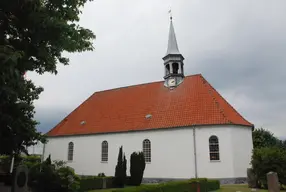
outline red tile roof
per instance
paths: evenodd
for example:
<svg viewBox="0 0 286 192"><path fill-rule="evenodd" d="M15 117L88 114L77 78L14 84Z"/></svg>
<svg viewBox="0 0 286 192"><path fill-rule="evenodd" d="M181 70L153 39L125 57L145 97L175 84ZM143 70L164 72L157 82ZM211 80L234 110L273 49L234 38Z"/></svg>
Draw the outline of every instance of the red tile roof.
<svg viewBox="0 0 286 192"><path fill-rule="evenodd" d="M63 120L51 130L48 132L48 136L58 136L84 134L92 134L101 133L120 132L141 130L182 127L196 125L211 125L232 124L250 126L254 126L242 117L200 74L185 77L183 83L173 90L168 89L163 85L163 81L126 87L98 92L96 92L73 111ZM150 118L145 117L150 114Z"/></svg>

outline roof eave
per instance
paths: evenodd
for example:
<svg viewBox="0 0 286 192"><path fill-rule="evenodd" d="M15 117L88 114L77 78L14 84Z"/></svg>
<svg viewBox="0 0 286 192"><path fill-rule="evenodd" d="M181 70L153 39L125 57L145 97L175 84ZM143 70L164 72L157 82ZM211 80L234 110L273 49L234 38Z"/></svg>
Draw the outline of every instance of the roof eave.
<svg viewBox="0 0 286 192"><path fill-rule="evenodd" d="M71 134L53 135L47 135L48 138L64 137L81 136L99 135L110 134L127 133L135 132L152 131L157 131L169 129L187 128L191 128L201 126L203 127L208 126L227 126L231 125L238 126L249 127L253 130L254 129L254 125L238 124L229 123L227 124L197 124L182 126L171 127L155 128L149 128L137 130L119 131L108 132L92 133L77 133Z"/></svg>

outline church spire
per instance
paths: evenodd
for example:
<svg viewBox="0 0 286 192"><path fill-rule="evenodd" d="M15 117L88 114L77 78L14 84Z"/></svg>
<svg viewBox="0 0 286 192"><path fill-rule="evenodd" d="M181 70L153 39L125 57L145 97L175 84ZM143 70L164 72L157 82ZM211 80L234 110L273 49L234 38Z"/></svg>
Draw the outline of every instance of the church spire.
<svg viewBox="0 0 286 192"><path fill-rule="evenodd" d="M179 51L177 42L174 28L173 23L172 16L170 16L170 20L169 35L167 52L165 57L163 57L165 69L165 75L164 77L165 81L164 85L167 87L171 88L175 88L176 87L183 82L184 78L184 62L183 64L184 57L180 53Z"/></svg>
<svg viewBox="0 0 286 192"><path fill-rule="evenodd" d="M180 54L177 43L175 32L172 20L172 16L170 16L170 23L169 32L168 47L166 55L171 54Z"/></svg>

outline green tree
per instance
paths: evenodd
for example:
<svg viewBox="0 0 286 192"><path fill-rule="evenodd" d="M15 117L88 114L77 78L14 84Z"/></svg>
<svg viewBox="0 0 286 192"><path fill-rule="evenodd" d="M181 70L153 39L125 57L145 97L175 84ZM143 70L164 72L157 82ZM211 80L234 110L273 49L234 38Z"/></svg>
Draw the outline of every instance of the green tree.
<svg viewBox="0 0 286 192"><path fill-rule="evenodd" d="M281 147L282 145L280 140L276 137L275 137L273 133L265 129L261 128L257 129L253 129L255 130L252 132L253 141L253 144L254 148L270 147L279 146Z"/></svg>
<svg viewBox="0 0 286 192"><path fill-rule="evenodd" d="M14 153L18 154L23 151L26 152L25 147L35 144L35 141L47 142L45 137L36 130L37 123L34 119L34 108L33 101L39 98L39 94L44 90L40 87L36 87L32 81L26 79L22 76L28 71L34 71L40 74L47 72L57 74L57 64L69 65L69 59L63 56L63 52L80 52L89 50L93 50L92 41L96 36L91 31L78 25L80 10L88 0L75 0L71 1L61 0L1 0L0 3L0 154L10 154Z"/></svg>
<svg viewBox="0 0 286 192"><path fill-rule="evenodd" d="M123 171L124 183L125 183L127 176L126 172L127 170L127 162L126 157L124 152L123 161Z"/></svg>
<svg viewBox="0 0 286 192"><path fill-rule="evenodd" d="M139 186L141 184L143 177L146 164L145 161L144 153L142 152L133 152L130 157L130 176L131 174L130 183L132 185Z"/></svg>
<svg viewBox="0 0 286 192"><path fill-rule="evenodd" d="M253 150L253 153L251 162L254 174L255 174L257 178L259 183L264 187L267 188L267 181L266 174L272 171L273 172L277 172L280 183L284 184L285 186L286 182L286 150L276 146L277 147L269 147L257 148Z"/></svg>
<svg viewBox="0 0 286 192"><path fill-rule="evenodd" d="M30 168L29 175L29 179L28 184L32 191L39 192L39 191L44 192L60 191L61 192L78 192L80 187L80 180L79 176L76 175L74 171L71 167L66 166L65 162L61 162L55 161L52 164L50 155L44 162L35 164Z"/></svg>
<svg viewBox="0 0 286 192"><path fill-rule="evenodd" d="M119 150L118 159L117 164L115 170L115 176L114 183L115 181L115 186L120 187L124 187L126 176L126 161L125 154L123 157L123 150L122 145Z"/></svg>

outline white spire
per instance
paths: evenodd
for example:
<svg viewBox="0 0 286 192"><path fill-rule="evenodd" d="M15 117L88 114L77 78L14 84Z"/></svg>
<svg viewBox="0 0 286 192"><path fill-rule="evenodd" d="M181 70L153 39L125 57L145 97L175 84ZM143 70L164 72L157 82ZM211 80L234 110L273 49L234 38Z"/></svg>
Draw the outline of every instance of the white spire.
<svg viewBox="0 0 286 192"><path fill-rule="evenodd" d="M173 54L180 54L178 47L175 33L172 20L172 15L170 18L169 38L168 41L168 47L166 55Z"/></svg>

